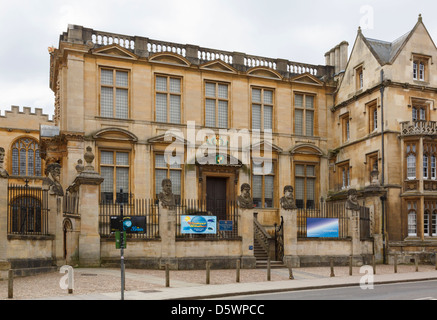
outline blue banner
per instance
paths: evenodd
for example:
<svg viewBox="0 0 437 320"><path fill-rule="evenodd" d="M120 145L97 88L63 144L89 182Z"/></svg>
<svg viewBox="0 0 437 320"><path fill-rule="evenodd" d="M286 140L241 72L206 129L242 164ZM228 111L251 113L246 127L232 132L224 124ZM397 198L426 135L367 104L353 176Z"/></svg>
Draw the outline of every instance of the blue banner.
<svg viewBox="0 0 437 320"><path fill-rule="evenodd" d="M217 216L194 216L183 215L181 218L181 234L217 234Z"/></svg>
<svg viewBox="0 0 437 320"><path fill-rule="evenodd" d="M312 238L339 238L339 222L338 218L307 218L307 237Z"/></svg>

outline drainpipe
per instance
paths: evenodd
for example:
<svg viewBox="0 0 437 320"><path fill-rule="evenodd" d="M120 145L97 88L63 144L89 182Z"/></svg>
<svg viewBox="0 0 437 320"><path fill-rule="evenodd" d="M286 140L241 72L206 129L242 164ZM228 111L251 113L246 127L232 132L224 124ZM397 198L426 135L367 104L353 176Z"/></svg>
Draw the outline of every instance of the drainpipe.
<svg viewBox="0 0 437 320"><path fill-rule="evenodd" d="M380 87L381 96L381 150L382 172L381 187L384 187L385 181L385 154L384 131L384 89L385 91L384 82L384 72L381 68L381 89ZM382 222L381 226L382 230L383 250L383 264L387 264L386 257L386 253L387 249L385 232L386 234L386 224L385 226L386 218L385 207L386 195L380 197L381 202L382 214Z"/></svg>

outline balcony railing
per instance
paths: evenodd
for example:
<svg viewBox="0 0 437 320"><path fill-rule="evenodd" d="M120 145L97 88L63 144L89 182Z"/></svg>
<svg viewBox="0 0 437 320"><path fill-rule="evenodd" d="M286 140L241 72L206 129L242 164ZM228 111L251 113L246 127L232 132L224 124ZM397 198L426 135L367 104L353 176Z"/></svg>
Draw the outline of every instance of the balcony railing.
<svg viewBox="0 0 437 320"><path fill-rule="evenodd" d="M426 121L420 120L422 121L409 121L401 122L401 136L426 135L437 135L437 122L435 121Z"/></svg>

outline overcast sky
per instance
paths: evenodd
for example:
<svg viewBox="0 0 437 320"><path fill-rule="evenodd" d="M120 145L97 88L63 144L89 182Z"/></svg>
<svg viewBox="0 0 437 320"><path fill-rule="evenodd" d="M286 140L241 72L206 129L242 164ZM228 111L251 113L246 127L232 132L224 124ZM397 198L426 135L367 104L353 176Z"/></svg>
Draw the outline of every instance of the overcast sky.
<svg viewBox="0 0 437 320"><path fill-rule="evenodd" d="M324 64L324 54L343 40L349 41L349 52L356 38L358 26L362 25L364 36L383 40L392 41L411 30L417 22L418 14L422 14L424 23L433 38L437 41L437 21L435 17L437 2L430 0L399 0L395 1L351 0L155 0L107 0L103 1L85 0L66 1L60 0L0 0L0 110L2 115L13 105L42 109L51 116L53 112L54 96L49 87L49 56L47 48L51 46L58 47L59 35L67 30L68 24L80 25L97 30L186 44L192 44L215 49L243 52L248 54L314 64Z"/></svg>

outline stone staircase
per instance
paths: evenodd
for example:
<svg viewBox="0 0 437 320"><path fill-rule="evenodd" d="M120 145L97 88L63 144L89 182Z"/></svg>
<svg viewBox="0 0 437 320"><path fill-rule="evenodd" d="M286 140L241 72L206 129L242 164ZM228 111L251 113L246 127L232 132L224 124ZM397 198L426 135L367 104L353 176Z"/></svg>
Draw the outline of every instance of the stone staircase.
<svg viewBox="0 0 437 320"><path fill-rule="evenodd" d="M256 268L259 269L267 269L268 259L268 255L263 246L259 243L257 239L255 237L254 242L254 254L256 261ZM272 261L271 259L270 264L270 269L286 268L286 267L282 261Z"/></svg>

